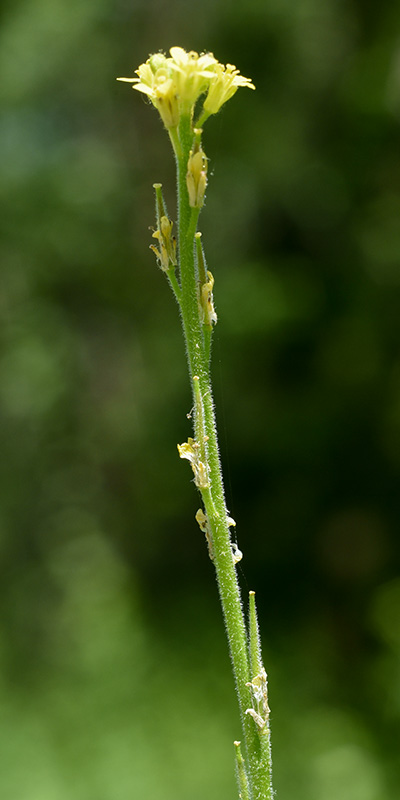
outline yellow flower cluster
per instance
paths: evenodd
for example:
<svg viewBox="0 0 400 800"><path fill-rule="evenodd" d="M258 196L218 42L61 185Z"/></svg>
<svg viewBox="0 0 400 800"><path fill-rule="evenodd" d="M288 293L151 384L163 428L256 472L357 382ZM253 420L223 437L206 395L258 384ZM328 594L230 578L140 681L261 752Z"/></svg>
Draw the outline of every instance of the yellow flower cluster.
<svg viewBox="0 0 400 800"><path fill-rule="evenodd" d="M133 88L147 95L159 112L166 129L172 129L178 126L181 115L191 115L195 104L201 95L205 94L203 109L199 122L200 126L209 115L217 113L223 104L232 97L239 87L255 88L250 79L243 77L235 67L229 64L225 66L217 61L211 53L199 55L196 51L187 52L181 47L171 47L170 58L161 53L153 55L135 71L138 77L128 78L117 78L133 84Z"/></svg>

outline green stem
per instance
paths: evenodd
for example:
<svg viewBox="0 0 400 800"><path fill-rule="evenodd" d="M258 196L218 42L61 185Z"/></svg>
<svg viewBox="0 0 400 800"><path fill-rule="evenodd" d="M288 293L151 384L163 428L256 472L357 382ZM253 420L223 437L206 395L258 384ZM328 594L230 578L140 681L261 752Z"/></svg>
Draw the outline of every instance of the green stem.
<svg viewBox="0 0 400 800"><path fill-rule="evenodd" d="M178 232L181 297L180 305L195 409L195 437L201 449L205 449L210 486L201 490L210 530L219 592L228 639L239 704L244 737L245 755L248 764L250 784L254 783L260 758L260 743L254 721L245 711L252 706L251 690L247 685L251 679L250 675L247 637L235 567L232 556L219 453L212 392L209 377L209 342L205 343L203 328L199 313L197 281L194 252L196 228L199 210L190 208L186 182L187 164L193 136L189 117L182 117L178 133L183 154L177 159L178 209ZM255 787L252 795L255 800L260 796Z"/></svg>
<svg viewBox="0 0 400 800"><path fill-rule="evenodd" d="M166 274L172 290L179 305L181 304L181 288L177 280L175 272L175 267L170 268Z"/></svg>
<svg viewBox="0 0 400 800"><path fill-rule="evenodd" d="M205 349L205 358L209 369L210 366L211 354L212 329L212 325L204 325L203 330Z"/></svg>
<svg viewBox="0 0 400 800"><path fill-rule="evenodd" d="M235 749L236 765L238 784L240 792L240 796L241 800L250 800L249 791L248 780L246 772L245 765L241 751L240 742L236 741L234 743Z"/></svg>
<svg viewBox="0 0 400 800"><path fill-rule="evenodd" d="M182 150L178 134L177 128L166 128L169 135L170 139L176 158L182 157Z"/></svg>

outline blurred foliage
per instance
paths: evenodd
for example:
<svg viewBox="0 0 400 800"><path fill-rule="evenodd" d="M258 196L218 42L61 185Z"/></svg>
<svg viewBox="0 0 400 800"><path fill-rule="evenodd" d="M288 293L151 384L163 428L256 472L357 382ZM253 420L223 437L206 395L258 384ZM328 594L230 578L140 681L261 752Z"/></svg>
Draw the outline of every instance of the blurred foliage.
<svg viewBox="0 0 400 800"><path fill-rule="evenodd" d="M1 652L0 793L4 800L121 800L132 798L175 800L235 797L232 742L240 730L212 570L194 519L197 501L187 468L178 461L175 444L189 435L190 398L176 306L147 246L153 217L152 182L163 181L172 207L174 176L169 144L155 112L114 77L129 74L152 52L175 45L214 52L222 62L233 62L257 85L257 93L241 92L206 128L205 149L210 158L210 187L201 223L219 317L214 346L214 374L228 502L243 553L242 590L257 589L270 688L277 797L310 800L392 800L399 796L400 672L399 482L400 476L400 89L399 10L397 4L330 0L250 0L246 3L120 0L19 0L3 3L0 39L1 84L1 305L3 325L0 372L2 448L0 495L2 581Z"/></svg>

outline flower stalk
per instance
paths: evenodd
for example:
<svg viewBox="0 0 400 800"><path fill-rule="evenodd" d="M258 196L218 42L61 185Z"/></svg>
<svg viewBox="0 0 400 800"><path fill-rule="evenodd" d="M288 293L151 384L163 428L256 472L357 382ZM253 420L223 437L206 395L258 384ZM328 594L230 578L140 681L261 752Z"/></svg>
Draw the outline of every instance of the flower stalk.
<svg viewBox="0 0 400 800"><path fill-rule="evenodd" d="M270 739L266 673L262 663L254 593L250 593L249 625L244 617L236 573L236 564L243 556L231 537L230 528L235 524L229 515L226 507L210 376L210 361L212 332L217 320L213 298L214 276L207 268L201 235L197 228L200 211L204 204L207 181L207 158L202 146L202 125L241 87L255 88L250 80L243 77L233 65L222 65L210 53L199 55L173 46L168 57L160 53L152 56L135 71L138 77L118 79L131 82L134 89L146 94L159 112L171 141L176 160L178 205L178 242L173 236L173 222L169 219L160 184L154 184L156 199L156 229L153 234L156 244L151 246L160 267L167 277L180 307L193 399L194 436L178 446L179 457L189 461L204 507L196 512L196 519L207 540L208 551L214 565L232 662L242 727L243 755L239 742L235 742L236 766L239 794L242 800L272 800ZM195 124L193 110L198 108L200 97L204 100Z"/></svg>

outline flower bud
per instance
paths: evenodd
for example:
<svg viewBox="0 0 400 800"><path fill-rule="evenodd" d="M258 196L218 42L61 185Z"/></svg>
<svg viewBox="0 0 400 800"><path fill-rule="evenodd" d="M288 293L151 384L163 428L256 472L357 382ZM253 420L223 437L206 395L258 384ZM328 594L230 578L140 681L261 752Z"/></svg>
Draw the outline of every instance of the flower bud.
<svg viewBox="0 0 400 800"><path fill-rule="evenodd" d="M150 249L154 252L161 268L164 271L168 271L171 267L175 267L177 264L176 253L176 239L172 234L173 222L168 219L164 214L160 219L159 228L152 235L152 237L158 240L158 249L155 245L150 245Z"/></svg>
<svg viewBox="0 0 400 800"><path fill-rule="evenodd" d="M153 73L155 75L159 69L166 67L167 60L165 55L162 53L157 53L149 56L148 62Z"/></svg>
<svg viewBox="0 0 400 800"><path fill-rule="evenodd" d="M200 143L196 142L192 151L190 151L187 170L186 180L189 197L189 205L194 208L201 208L204 203L205 192L207 184L207 159Z"/></svg>
<svg viewBox="0 0 400 800"><path fill-rule="evenodd" d="M167 78L159 83L154 92L155 97L153 102L157 109L166 128L168 129L177 127L180 117L178 97L174 82L171 78Z"/></svg>
<svg viewBox="0 0 400 800"><path fill-rule="evenodd" d="M207 270L207 276L208 280L202 285L201 284L199 301L201 322L205 325L211 326L213 322L215 325L217 321L217 315L214 307L213 298L213 293L214 279L211 272Z"/></svg>

